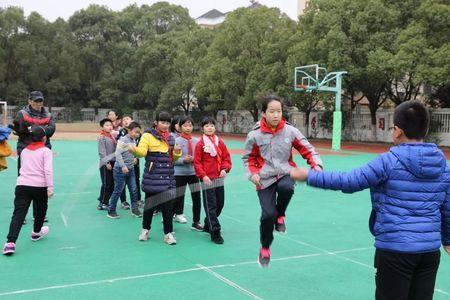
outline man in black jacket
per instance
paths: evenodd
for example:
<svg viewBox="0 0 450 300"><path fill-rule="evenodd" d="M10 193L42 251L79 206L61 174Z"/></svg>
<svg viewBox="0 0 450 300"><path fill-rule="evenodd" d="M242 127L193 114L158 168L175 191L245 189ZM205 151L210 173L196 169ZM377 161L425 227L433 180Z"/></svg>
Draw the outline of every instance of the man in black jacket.
<svg viewBox="0 0 450 300"><path fill-rule="evenodd" d="M29 127L32 125L38 125L44 127L47 137L46 146L51 149L50 137L52 137L55 131L55 121L53 117L44 106L44 98L42 92L38 91L34 91L29 94L28 105L21 109L17 114L13 122L12 128L18 136L17 153L19 157L18 162L18 171L20 171L20 155L23 149L24 149L32 142Z"/></svg>

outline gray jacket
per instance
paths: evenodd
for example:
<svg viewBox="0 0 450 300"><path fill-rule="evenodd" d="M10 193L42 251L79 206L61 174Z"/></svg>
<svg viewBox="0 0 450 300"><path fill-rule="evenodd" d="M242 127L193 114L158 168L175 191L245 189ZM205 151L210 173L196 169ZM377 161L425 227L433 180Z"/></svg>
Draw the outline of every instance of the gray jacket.
<svg viewBox="0 0 450 300"><path fill-rule="evenodd" d="M259 174L262 186L257 189L264 189L276 182L279 178L290 174L290 172L296 165L292 158L292 147L297 150L312 168L316 166L322 167L323 165L319 155L305 137L301 134L299 130L287 123L283 120L274 133L265 124L265 122L258 122L252 130L248 133L245 145L244 156L243 154L244 170L249 180L253 174Z"/></svg>
<svg viewBox="0 0 450 300"><path fill-rule="evenodd" d="M115 168L121 168L126 166L129 170L130 169L134 167L134 155L130 152L128 150L128 146L132 145L136 147L136 141L130 138L127 133L127 135L123 136L118 140L117 145L115 152L115 156L116 160Z"/></svg>
<svg viewBox="0 0 450 300"><path fill-rule="evenodd" d="M100 160L99 167L101 167L105 165L109 162L111 162L115 161L115 157L114 153L115 153L116 146L115 142L111 139L105 136L100 135L97 140L98 142L98 151Z"/></svg>
<svg viewBox="0 0 450 300"><path fill-rule="evenodd" d="M175 176L186 176L195 175L195 172L193 162L190 164L186 164L184 163L184 159L186 156L188 152L188 140L180 136L179 135L176 139L176 144L181 146L182 148L182 156L177 160L174 163ZM195 148L199 140L198 138L194 137L192 137L192 152L193 150L192 156L194 156Z"/></svg>

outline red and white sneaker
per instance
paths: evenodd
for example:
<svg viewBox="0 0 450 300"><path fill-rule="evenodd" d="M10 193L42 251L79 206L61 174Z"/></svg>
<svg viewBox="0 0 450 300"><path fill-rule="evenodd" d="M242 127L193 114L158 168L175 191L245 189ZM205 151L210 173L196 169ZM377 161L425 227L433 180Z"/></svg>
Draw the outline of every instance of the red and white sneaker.
<svg viewBox="0 0 450 300"><path fill-rule="evenodd" d="M259 252L259 256L258 261L260 267L268 268L269 267L270 259L270 249L261 247Z"/></svg>
<svg viewBox="0 0 450 300"><path fill-rule="evenodd" d="M281 234L286 234L287 232L287 228L285 222L285 217L283 216L281 216L277 218L275 225L275 230L279 232Z"/></svg>

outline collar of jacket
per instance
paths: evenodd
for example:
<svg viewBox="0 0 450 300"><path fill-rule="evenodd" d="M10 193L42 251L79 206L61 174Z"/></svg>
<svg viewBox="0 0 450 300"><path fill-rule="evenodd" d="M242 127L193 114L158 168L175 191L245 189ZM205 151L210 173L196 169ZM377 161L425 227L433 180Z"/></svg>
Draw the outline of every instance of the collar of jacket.
<svg viewBox="0 0 450 300"><path fill-rule="evenodd" d="M261 132L266 133L272 134L274 135L281 131L284 127L286 123L286 121L283 117L282 119L278 124L275 130L272 130L268 125L265 118L262 118L260 122L260 128Z"/></svg>
<svg viewBox="0 0 450 300"><path fill-rule="evenodd" d="M37 142L34 142L28 145L26 148L32 151L38 150L39 149L45 147L45 143L41 141Z"/></svg>
<svg viewBox="0 0 450 300"><path fill-rule="evenodd" d="M30 105L27 105L25 108L28 114L36 116L45 116L49 113L47 111L43 106L40 111L35 111L37 110L32 109Z"/></svg>
<svg viewBox="0 0 450 300"><path fill-rule="evenodd" d="M161 132L155 128L151 128L149 131L154 137L160 140L165 141L168 143L170 138L170 133L167 132L167 138L165 138Z"/></svg>

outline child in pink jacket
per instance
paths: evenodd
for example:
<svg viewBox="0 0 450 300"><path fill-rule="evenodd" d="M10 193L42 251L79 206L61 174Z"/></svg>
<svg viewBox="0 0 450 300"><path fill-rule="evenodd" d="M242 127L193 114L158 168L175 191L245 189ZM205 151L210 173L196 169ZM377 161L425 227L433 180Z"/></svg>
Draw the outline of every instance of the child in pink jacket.
<svg viewBox="0 0 450 300"><path fill-rule="evenodd" d="M45 215L46 217L48 198L53 197L53 160L52 151L45 146L46 136L45 128L41 126L33 125L30 130L32 141L22 152L20 157L21 161L20 175L18 177L15 191L14 210L10 225L7 241L3 250L3 255L12 255L15 251L15 243L19 235L24 220L31 203L33 200L34 218L34 227L31 236L31 241L37 241L44 237L49 231L48 226L43 226Z"/></svg>

